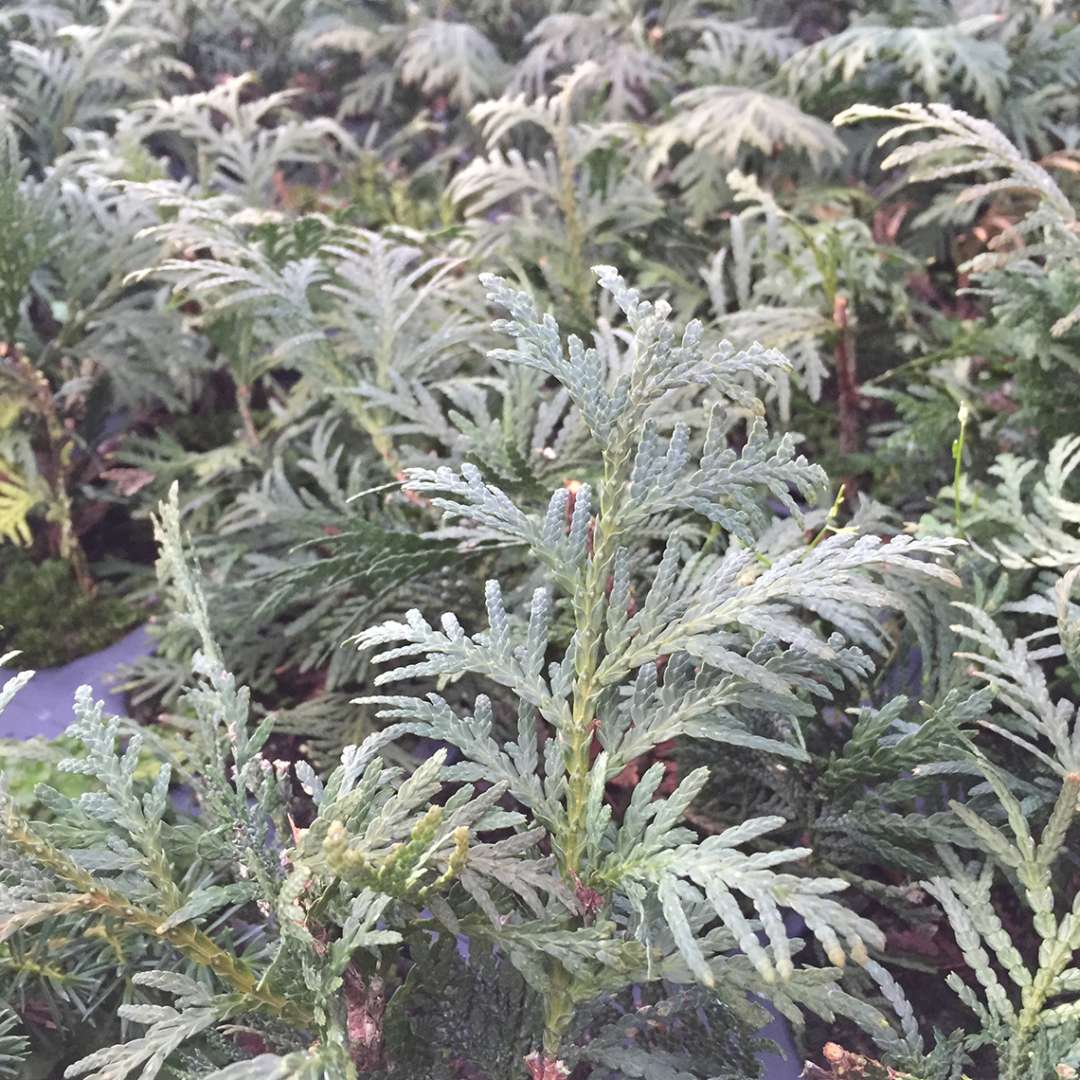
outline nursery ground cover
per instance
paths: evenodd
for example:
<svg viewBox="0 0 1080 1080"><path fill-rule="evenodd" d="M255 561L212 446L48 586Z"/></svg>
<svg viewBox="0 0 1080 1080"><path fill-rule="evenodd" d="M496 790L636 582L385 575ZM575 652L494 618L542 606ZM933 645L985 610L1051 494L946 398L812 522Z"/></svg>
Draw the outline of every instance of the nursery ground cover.
<svg viewBox="0 0 1080 1080"><path fill-rule="evenodd" d="M1077 873L1080 509L1080 13L1056 0L660 0L236 0L39 0L0 4L0 660L0 706L31 716L36 667L49 679L124 639L153 644L127 668L120 716L80 690L64 738L0 746L0 1075L266 1080L364 1077L701 1080L760 1075L767 1001L787 1021L809 1077L1050 1080L1080 1073L1080 880Z"/></svg>

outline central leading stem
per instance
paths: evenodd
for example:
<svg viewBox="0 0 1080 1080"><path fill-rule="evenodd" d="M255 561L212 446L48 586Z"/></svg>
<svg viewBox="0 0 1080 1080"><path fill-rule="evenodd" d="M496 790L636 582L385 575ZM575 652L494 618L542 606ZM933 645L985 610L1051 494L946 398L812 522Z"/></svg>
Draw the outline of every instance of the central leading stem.
<svg viewBox="0 0 1080 1080"><path fill-rule="evenodd" d="M620 536L619 510L624 499L627 470L632 459L632 439L616 436L605 455L598 510L593 523L593 550L574 600L577 641L572 713L565 736L566 820L554 838L563 875L573 887L579 883L583 872L587 830L590 754L595 727L598 692L597 678L603 634L605 599ZM552 983L545 1002L544 1053L554 1061L573 1012L573 978L558 961L552 967Z"/></svg>
<svg viewBox="0 0 1080 1080"><path fill-rule="evenodd" d="M574 600L577 643L571 722L566 737L567 812L565 832L557 838L563 872L572 881L581 875L587 829L587 803L589 787L590 753L595 727L598 690L596 678L601 658L606 593L617 550L620 531L617 518L623 494L623 473L630 454L624 453L615 458L605 455L605 471L600 490L600 501L593 527L593 553L587 564L582 585Z"/></svg>

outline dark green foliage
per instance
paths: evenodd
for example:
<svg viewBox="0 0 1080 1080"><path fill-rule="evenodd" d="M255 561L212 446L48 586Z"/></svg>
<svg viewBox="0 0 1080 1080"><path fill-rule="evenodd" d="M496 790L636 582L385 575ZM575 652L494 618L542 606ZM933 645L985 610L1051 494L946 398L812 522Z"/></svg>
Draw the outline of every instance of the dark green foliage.
<svg viewBox="0 0 1080 1080"><path fill-rule="evenodd" d="M416 948L415 962L401 988L388 1005L385 1027L387 1037L396 1048L386 1075L431 1080L456 1080L464 1075L478 1078L515 1075L543 1024L542 1003L506 956L501 956L488 944L443 934L428 946Z"/></svg>
<svg viewBox="0 0 1080 1080"><path fill-rule="evenodd" d="M1011 399L1007 407L1016 407L1008 422L1017 431L1016 442L1025 454L1038 448L1045 450L1056 440L1076 433L1076 402L1064 389L1080 378L1080 329L1074 326L1061 335L1055 335L1050 328L1069 313L1080 307L1080 277L1074 268L1060 267L1041 274L1001 271L994 286L992 314L1008 348L999 350L1004 356L1005 371L1010 381Z"/></svg>
<svg viewBox="0 0 1080 1080"><path fill-rule="evenodd" d="M762 1073L756 1053L769 1045L753 1036L753 1030L734 1009L701 990L684 990L653 1002L638 994L605 1002L580 1023L576 1046L568 1055L568 1063L580 1062L596 1066L596 1073L605 1080L631 1080L636 1077L656 1077L660 1080L752 1080Z"/></svg>

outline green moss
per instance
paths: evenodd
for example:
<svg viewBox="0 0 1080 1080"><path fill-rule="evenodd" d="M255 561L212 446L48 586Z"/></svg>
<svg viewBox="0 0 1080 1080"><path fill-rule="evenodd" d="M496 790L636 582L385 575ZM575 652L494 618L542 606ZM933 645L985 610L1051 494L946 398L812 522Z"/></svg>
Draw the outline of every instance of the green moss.
<svg viewBox="0 0 1080 1080"><path fill-rule="evenodd" d="M85 792L96 790L100 786L94 777L59 769L61 761L82 757L85 749L77 739L63 735L50 741L37 736L28 740L0 739L0 772L3 776L6 794L18 812L29 819L53 821L53 808L40 798L40 786L44 785L71 799L76 799ZM156 776L161 763L145 750L140 754L134 774L136 782L149 786Z"/></svg>
<svg viewBox="0 0 1080 1080"><path fill-rule="evenodd" d="M3 775L8 794L17 810L25 816L44 814L46 820L51 820L51 815L36 796L38 785L46 784L71 799L95 788L95 781L91 777L60 771L57 765L66 758L79 756L80 745L76 740L63 737L49 741L39 738L28 740L0 740L0 771Z"/></svg>
<svg viewBox="0 0 1080 1080"><path fill-rule="evenodd" d="M123 599L101 593L90 597L81 592L68 565L62 560L51 559L36 564L23 553L12 554L10 547L5 551L0 577L0 651L20 650L20 665L38 668L58 666L107 647L139 621L139 611Z"/></svg>

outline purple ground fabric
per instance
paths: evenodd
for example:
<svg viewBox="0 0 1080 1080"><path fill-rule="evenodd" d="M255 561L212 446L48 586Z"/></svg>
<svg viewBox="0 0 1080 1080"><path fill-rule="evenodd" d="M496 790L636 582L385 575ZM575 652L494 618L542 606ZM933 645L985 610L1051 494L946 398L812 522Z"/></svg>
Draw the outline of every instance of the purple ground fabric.
<svg viewBox="0 0 1080 1080"><path fill-rule="evenodd" d="M775 1013L774 1018L759 1034L775 1043L783 1053L773 1052L759 1054L759 1060L762 1066L762 1080L799 1080L802 1074L802 1067L795 1049L790 1029L786 1020Z"/></svg>
<svg viewBox="0 0 1080 1080"><path fill-rule="evenodd" d="M72 708L75 692L80 685L89 684L93 689L95 700L105 700L106 712L125 713L124 698L114 690L118 671L122 666L150 653L154 645L145 627L139 627L106 649L79 659L61 667L39 670L0 715L0 737L26 739L39 735L49 739L61 735L73 718ZM0 668L0 684L19 670L17 658L12 668Z"/></svg>

